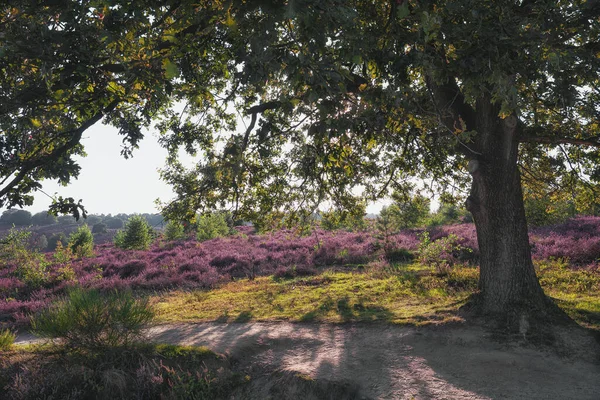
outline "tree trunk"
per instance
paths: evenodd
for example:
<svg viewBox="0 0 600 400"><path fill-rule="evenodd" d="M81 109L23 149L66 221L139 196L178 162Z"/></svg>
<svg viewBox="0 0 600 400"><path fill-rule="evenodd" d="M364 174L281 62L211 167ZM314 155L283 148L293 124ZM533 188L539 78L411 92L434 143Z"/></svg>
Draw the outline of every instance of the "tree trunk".
<svg viewBox="0 0 600 400"><path fill-rule="evenodd" d="M471 192L466 204L474 219L481 257L480 262L479 294L475 300L476 311L481 314L496 316L496 320L510 329L526 334L531 324L531 319L546 319L558 309L544 294L539 282L532 262L519 171L517 163L518 149L518 119L514 114L504 119L498 117L498 109L488 101L482 100L477 102L477 138L475 144L479 155L469 161L468 169L473 178Z"/></svg>

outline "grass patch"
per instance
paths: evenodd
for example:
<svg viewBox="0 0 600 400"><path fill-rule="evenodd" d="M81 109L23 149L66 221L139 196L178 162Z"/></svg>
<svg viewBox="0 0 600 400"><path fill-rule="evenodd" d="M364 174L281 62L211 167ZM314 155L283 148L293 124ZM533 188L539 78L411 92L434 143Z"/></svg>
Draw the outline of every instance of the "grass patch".
<svg viewBox="0 0 600 400"><path fill-rule="evenodd" d="M547 260L536 262L536 267L540 281L547 295L555 299L557 303L567 314L581 325L593 329L600 330L600 272L582 269L576 270L569 268L568 260L560 259L556 260Z"/></svg>
<svg viewBox="0 0 600 400"><path fill-rule="evenodd" d="M354 272L325 272L318 276L285 279L268 277L231 282L211 291L173 292L153 299L157 320L162 322L201 321L244 322L250 320L266 321L275 320L332 322L367 321L377 321L418 324L445 322L459 319L455 312L476 286L477 270L471 267L457 270L446 276L436 275L429 269L410 264L393 270L373 270L362 273Z"/></svg>
<svg viewBox="0 0 600 400"><path fill-rule="evenodd" d="M456 267L448 275L438 274L431 268L414 263L367 269L363 272L355 271L328 271L316 276L288 279L268 277L230 282L212 291L176 291L152 298L159 322L219 321L223 322L270 321L277 320L333 323L371 321L419 325L460 320L457 310L477 288L478 269L469 267ZM536 262L537 272L545 292L556 300L565 311L580 324L589 328L600 330L600 275L599 271L573 270L564 259Z"/></svg>

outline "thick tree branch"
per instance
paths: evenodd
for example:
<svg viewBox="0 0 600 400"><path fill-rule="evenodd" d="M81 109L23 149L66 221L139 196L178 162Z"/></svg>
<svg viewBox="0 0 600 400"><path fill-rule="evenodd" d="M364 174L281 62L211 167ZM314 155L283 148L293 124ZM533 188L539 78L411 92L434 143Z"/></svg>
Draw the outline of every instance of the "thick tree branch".
<svg viewBox="0 0 600 400"><path fill-rule="evenodd" d="M595 147L600 147L600 136L598 136L587 138L573 138L563 137L547 136L527 135L523 135L518 138L520 143L534 143L557 144L569 144L586 146Z"/></svg>
<svg viewBox="0 0 600 400"><path fill-rule="evenodd" d="M44 165L46 165L56 161L62 157L71 149L80 143L83 134L86 130L97 122L108 113L115 109L120 102L120 100L113 100L108 106L87 120L78 128L69 132L65 132L65 134L72 134L71 138L64 144L56 149L46 156L31 160L25 161L22 165L19 172L4 188L0 189L0 200L4 197L30 173L35 169Z"/></svg>

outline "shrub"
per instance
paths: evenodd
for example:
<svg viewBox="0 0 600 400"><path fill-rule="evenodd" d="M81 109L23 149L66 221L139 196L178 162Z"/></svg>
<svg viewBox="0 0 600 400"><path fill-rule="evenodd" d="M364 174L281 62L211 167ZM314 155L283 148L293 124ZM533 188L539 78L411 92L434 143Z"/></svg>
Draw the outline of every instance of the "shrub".
<svg viewBox="0 0 600 400"><path fill-rule="evenodd" d="M9 350L14 343L16 336L14 333L7 329L0 331L0 351L4 351Z"/></svg>
<svg viewBox="0 0 600 400"><path fill-rule="evenodd" d="M63 232L59 232L54 234L48 238L48 245L47 250L52 251L56 250L56 246L58 245L58 242L63 243L67 243L68 241L67 236Z"/></svg>
<svg viewBox="0 0 600 400"><path fill-rule="evenodd" d="M93 225L92 232L93 234L97 234L106 233L107 231L107 225L104 223L100 222Z"/></svg>
<svg viewBox="0 0 600 400"><path fill-rule="evenodd" d="M68 244L70 248L74 254L81 258L85 257L89 257L93 255L93 236L88 226L85 224L80 226L77 230L70 235Z"/></svg>
<svg viewBox="0 0 600 400"><path fill-rule="evenodd" d="M197 229L197 241L204 241L220 237L229 235L230 230L227 224L225 213L216 212L202 215L198 218Z"/></svg>
<svg viewBox="0 0 600 400"><path fill-rule="evenodd" d="M184 227L182 223L174 221L169 221L165 228L165 236L166 240L171 241L182 239L186 238Z"/></svg>
<svg viewBox="0 0 600 400"><path fill-rule="evenodd" d="M406 249L402 248L390 248L385 250L385 256L387 261L392 263L397 262L405 262L413 260L415 256L411 252Z"/></svg>
<svg viewBox="0 0 600 400"><path fill-rule="evenodd" d="M125 249L132 249L143 250L148 248L152 242L152 238L147 221L143 217L135 215L131 217L127 222L124 229L118 232L115 238L115 245L120 248Z"/></svg>
<svg viewBox="0 0 600 400"><path fill-rule="evenodd" d="M12 227L7 236L0 241L0 267L16 266L15 273L24 283L33 288L38 287L47 281L48 276L47 271L48 264L43 255L36 251L27 247L31 235L31 231L20 229Z"/></svg>
<svg viewBox="0 0 600 400"><path fill-rule="evenodd" d="M67 298L42 312L31 320L32 330L36 335L46 338L62 339L68 347L92 351L106 349L111 347L128 346L141 338L143 328L153 319L154 313L147 300L134 299L130 292L114 292L104 295L96 290L85 291L81 289L74 289L69 292Z"/></svg>
<svg viewBox="0 0 600 400"><path fill-rule="evenodd" d="M455 255L460 252L465 251L466 248L462 246L458 243L459 238L456 235L452 234L434 241L430 241L429 232L426 231L421 234L421 241L418 252L420 262L425 265L433 266L439 274L448 274L452 266L458 261Z"/></svg>
<svg viewBox="0 0 600 400"><path fill-rule="evenodd" d="M47 249L48 245L48 241L47 236L43 234L34 239L34 247L35 249L40 251L44 251Z"/></svg>

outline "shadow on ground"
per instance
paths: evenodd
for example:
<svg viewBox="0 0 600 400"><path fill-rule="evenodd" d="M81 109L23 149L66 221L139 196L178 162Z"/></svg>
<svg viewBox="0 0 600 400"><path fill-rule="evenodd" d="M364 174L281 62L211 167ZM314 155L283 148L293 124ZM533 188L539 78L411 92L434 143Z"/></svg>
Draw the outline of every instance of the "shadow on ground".
<svg viewBox="0 0 600 400"><path fill-rule="evenodd" d="M156 341L208 346L216 351L230 355L239 367L252 377L251 390L236 394L238 398L283 398L291 396L311 398L468 399L597 399L600 392L600 365L574 358L566 359L550 352L497 343L481 328L459 324L448 326L409 327L386 324L351 324L269 323L246 322L229 324L215 323L191 324L155 327L152 334ZM336 304L340 313L355 313L361 310L347 310L343 304Z"/></svg>

